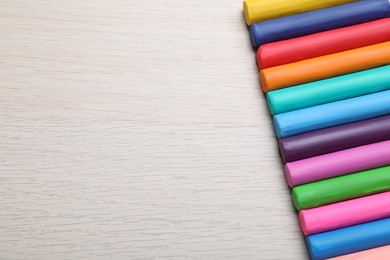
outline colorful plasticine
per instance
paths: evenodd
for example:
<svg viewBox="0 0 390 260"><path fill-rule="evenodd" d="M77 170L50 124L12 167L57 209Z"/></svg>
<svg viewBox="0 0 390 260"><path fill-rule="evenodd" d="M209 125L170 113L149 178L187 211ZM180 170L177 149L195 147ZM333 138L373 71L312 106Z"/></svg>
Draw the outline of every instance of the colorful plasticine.
<svg viewBox="0 0 390 260"><path fill-rule="evenodd" d="M286 163L284 167L285 177L289 186L292 187L299 185L313 182L343 175L356 172L390 165L390 140L353 148L336 152L309 158L293 162Z"/></svg>
<svg viewBox="0 0 390 260"><path fill-rule="evenodd" d="M378 20L333 30L318 33L282 41L265 44L259 47L256 55L256 59L259 69L263 69L295 62L303 60L349 50L388 41L390 41L390 18L387 18Z"/></svg>
<svg viewBox="0 0 390 260"><path fill-rule="evenodd" d="M244 16L249 28L253 48L257 50L256 55L261 87L266 94L269 110L272 115L280 152L284 165L285 178L292 189L292 197L295 208L299 211L299 222L305 236L311 259L377 260L390 259L390 0L244 0Z"/></svg>
<svg viewBox="0 0 390 260"><path fill-rule="evenodd" d="M252 24L250 30L253 48L257 48L266 43L289 39L329 30L350 26L389 17L390 15L390 4L388 0L371 0L369 1L360 1L323 9L294 15L274 19ZM306 1L309 2L317 2L315 1ZM295 1L291 1L293 4Z"/></svg>
<svg viewBox="0 0 390 260"><path fill-rule="evenodd" d="M279 140L279 149L283 162L290 162L329 153L340 151L346 149L388 140L390 140L390 115L381 117L349 124L319 130Z"/></svg>
<svg viewBox="0 0 390 260"><path fill-rule="evenodd" d="M299 210L312 208L346 200L365 196L390 190L390 166L384 167L343 176L302 185L294 188L292 194L295 207Z"/></svg>
<svg viewBox="0 0 390 260"><path fill-rule="evenodd" d="M321 129L354 122L361 121L390 114L390 90L389 90L376 93L339 101L302 109L280 114L274 116L275 131L278 138L283 138Z"/></svg>
<svg viewBox="0 0 390 260"><path fill-rule="evenodd" d="M276 18L320 9L352 2L357 0L318 0L314 1L300 0L288 1L290 0L245 0L243 4L244 13L246 22L249 26L253 23Z"/></svg>
<svg viewBox="0 0 390 260"><path fill-rule="evenodd" d="M306 236L351 226L377 220L390 217L390 192L386 192L378 194L341 202L316 208L299 211L299 220L302 231Z"/></svg>
<svg viewBox="0 0 390 260"><path fill-rule="evenodd" d="M347 74L359 71L365 70L390 64L390 41L377 44L355 49L323 56L288 64L265 69L260 71L260 76L261 86L264 92L306 83Z"/></svg>
<svg viewBox="0 0 390 260"><path fill-rule="evenodd" d="M336 77L304 84L292 87L271 91L267 93L268 106L271 114L273 115L327 103L378 92L390 89L390 65L385 66Z"/></svg>
<svg viewBox="0 0 390 260"><path fill-rule="evenodd" d="M367 223L318 234L310 236L306 238L307 243L312 260L319 260L352 253L360 251L374 248L389 245L390 243L390 218ZM384 259L376 259L379 260L386 260Z"/></svg>
<svg viewBox="0 0 390 260"><path fill-rule="evenodd" d="M329 258L329 260L379 260L390 259L390 245L386 246L384 246L376 248L355 253L341 256L333 258Z"/></svg>

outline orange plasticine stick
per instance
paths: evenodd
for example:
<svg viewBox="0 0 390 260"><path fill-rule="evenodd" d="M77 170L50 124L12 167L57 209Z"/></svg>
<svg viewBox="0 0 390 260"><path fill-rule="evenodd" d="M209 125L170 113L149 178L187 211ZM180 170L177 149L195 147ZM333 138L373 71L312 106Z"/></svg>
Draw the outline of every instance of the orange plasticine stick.
<svg viewBox="0 0 390 260"><path fill-rule="evenodd" d="M296 62L284 65L268 68L260 71L260 81L264 92L269 92L269 91L328 78L351 73L390 64L390 41L355 49Z"/></svg>

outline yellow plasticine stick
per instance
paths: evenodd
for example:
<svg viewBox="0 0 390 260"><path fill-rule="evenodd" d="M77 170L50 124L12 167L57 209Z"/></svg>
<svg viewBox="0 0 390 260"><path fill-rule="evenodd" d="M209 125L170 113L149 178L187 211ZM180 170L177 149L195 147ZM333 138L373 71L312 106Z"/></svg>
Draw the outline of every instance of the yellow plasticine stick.
<svg viewBox="0 0 390 260"><path fill-rule="evenodd" d="M246 22L249 26L254 23L276 18L312 11L325 8L352 2L354 2L357 0L244 0L244 13Z"/></svg>

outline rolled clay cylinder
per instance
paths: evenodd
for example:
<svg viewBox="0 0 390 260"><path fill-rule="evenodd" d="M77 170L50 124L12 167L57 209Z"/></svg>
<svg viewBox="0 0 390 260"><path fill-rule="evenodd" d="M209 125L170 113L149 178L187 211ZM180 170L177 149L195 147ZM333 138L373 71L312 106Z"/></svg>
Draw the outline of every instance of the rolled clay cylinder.
<svg viewBox="0 0 390 260"><path fill-rule="evenodd" d="M244 0L244 13L246 22L249 26L253 23L286 16L320 9L334 6L356 1L357 0L318 0L316 1L298 0L291 1L287 0Z"/></svg>
<svg viewBox="0 0 390 260"><path fill-rule="evenodd" d="M250 30L253 48L257 48L261 45L266 43L289 39L329 30L341 28L380 19L389 17L390 13L390 4L388 0L372 0L368 1L360 1L309 12L269 20L252 24ZM289 2L295 5L297 1L295 0ZM266 2L274 2L274 0L269 0ZM306 1L307 3L318 1Z"/></svg>
<svg viewBox="0 0 390 260"><path fill-rule="evenodd" d="M285 177L288 184L291 187L303 184L331 178L351 173L390 165L390 140L353 148L332 153L322 155L288 163L284 167Z"/></svg>
<svg viewBox="0 0 390 260"><path fill-rule="evenodd" d="M386 259L390 259L390 245L386 246L363 251L351 254L341 256L333 258L329 258L329 260L375 260Z"/></svg>
<svg viewBox="0 0 390 260"><path fill-rule="evenodd" d="M384 192L390 190L390 166L375 169L329 179L303 185L293 188L292 196L295 207L299 210L308 209L346 200Z"/></svg>
<svg viewBox="0 0 390 260"><path fill-rule="evenodd" d="M390 114L390 90L339 101L302 109L280 114L274 116L275 131L278 138L283 138L321 129L365 120Z"/></svg>
<svg viewBox="0 0 390 260"><path fill-rule="evenodd" d="M306 241L308 246L311 259L315 260L326 259L342 255L349 254L378 247L385 246L390 244L390 218L367 223L345 228L323 233L306 237ZM382 260L381 258L376 260Z"/></svg>
<svg viewBox="0 0 390 260"><path fill-rule="evenodd" d="M390 191L378 194L369 196L337 203L307 210L303 210L299 212L299 220L302 231L306 236L329 231L347 227L390 217Z"/></svg>
<svg viewBox="0 0 390 260"><path fill-rule="evenodd" d="M390 115L377 118L319 130L279 140L279 149L283 162L290 162L329 153L383 141L390 140Z"/></svg>
<svg viewBox="0 0 390 260"><path fill-rule="evenodd" d="M331 54L306 60L265 69L260 71L260 78L261 86L264 92L306 83L356 72L390 64L390 41L338 53Z"/></svg>
<svg viewBox="0 0 390 260"><path fill-rule="evenodd" d="M287 88L271 91L267 93L268 106L271 114L273 115L327 103L378 92L390 89L390 65L385 66L336 77L308 83Z"/></svg>
<svg viewBox="0 0 390 260"><path fill-rule="evenodd" d="M390 41L390 18L386 18L378 20L333 30L318 33L291 39L282 41L265 44L259 47L256 57L257 64L260 70L312 58L340 52L371 45L383 42Z"/></svg>

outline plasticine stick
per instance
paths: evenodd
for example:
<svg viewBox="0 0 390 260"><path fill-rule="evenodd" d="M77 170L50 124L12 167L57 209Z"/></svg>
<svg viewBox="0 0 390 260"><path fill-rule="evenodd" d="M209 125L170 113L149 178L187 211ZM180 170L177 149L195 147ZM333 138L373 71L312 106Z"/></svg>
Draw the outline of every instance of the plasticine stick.
<svg viewBox="0 0 390 260"><path fill-rule="evenodd" d="M344 100L316 106L302 109L280 114L274 116L275 131L278 138L283 138L321 129L365 120L390 114L390 90L380 92Z"/></svg>
<svg viewBox="0 0 390 260"><path fill-rule="evenodd" d="M312 58L340 52L371 45L383 42L390 41L390 18L386 18L378 20L346 27L318 33L300 37L287 40L264 44L257 50L256 59L259 69L263 69L295 62Z"/></svg>
<svg viewBox="0 0 390 260"><path fill-rule="evenodd" d="M360 1L332 7L324 9L278 18L252 24L250 30L253 48L257 48L266 43L280 41L316 33L340 28L354 25L389 17L390 13L390 3L386 0L371 0L367 1ZM295 0L290 2L293 3L297 1ZM309 2L316 2L314 1L306 1Z"/></svg>
<svg viewBox="0 0 390 260"><path fill-rule="evenodd" d="M311 157L334 152L369 144L383 141L390 140L390 115L377 118L343 125L324 129L311 132L279 140L279 149L283 162L291 162Z"/></svg>
<svg viewBox="0 0 390 260"><path fill-rule="evenodd" d="M390 245L386 246L363 251L351 254L341 256L333 258L329 258L329 260L373 260L390 259Z"/></svg>
<svg viewBox="0 0 390 260"><path fill-rule="evenodd" d="M385 66L327 79L304 84L282 89L271 91L267 93L268 106L272 115L283 113L304 108L323 104L354 97L360 96L390 89L390 65Z"/></svg>
<svg viewBox="0 0 390 260"><path fill-rule="evenodd" d="M390 165L390 140L358 147L322 155L301 160L293 162L286 163L284 167L285 175L287 181L290 187L292 187L303 184L331 178L351 173Z"/></svg>
<svg viewBox="0 0 390 260"><path fill-rule="evenodd" d="M246 23L250 25L255 22L258 22L299 13L311 11L352 2L357 0L318 0L314 1L300 0L288 1L290 0L245 0L243 4L244 4L244 12Z"/></svg>
<svg viewBox="0 0 390 260"><path fill-rule="evenodd" d="M356 72L390 64L390 41L381 43L347 51L314 58L284 65L274 67L263 70L260 71L260 81L264 92L306 83Z"/></svg>
<svg viewBox="0 0 390 260"><path fill-rule="evenodd" d="M390 166L379 168L343 176L302 185L294 188L292 194L295 207L299 210L312 208L346 200L384 192L390 190Z"/></svg>
<svg viewBox="0 0 390 260"><path fill-rule="evenodd" d="M307 243L311 257L314 260L323 259L348 254L378 247L385 246L390 244L390 218L380 220L363 224L341 229L323 233L310 236L306 238ZM376 259L379 260L386 260L384 259Z"/></svg>
<svg viewBox="0 0 390 260"><path fill-rule="evenodd" d="M390 192L381 193L356 199L341 202L306 210L299 211L299 220L302 231L306 236L329 231L364 223L390 217Z"/></svg>

